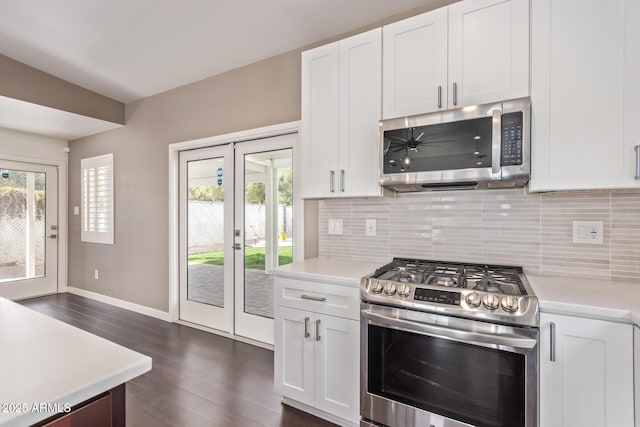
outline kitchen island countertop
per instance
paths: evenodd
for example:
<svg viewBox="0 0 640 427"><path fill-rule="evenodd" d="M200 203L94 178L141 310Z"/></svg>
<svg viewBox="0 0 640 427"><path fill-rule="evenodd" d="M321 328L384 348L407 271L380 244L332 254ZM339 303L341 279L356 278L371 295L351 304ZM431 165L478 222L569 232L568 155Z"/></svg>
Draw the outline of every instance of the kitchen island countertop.
<svg viewBox="0 0 640 427"><path fill-rule="evenodd" d="M28 426L48 418L56 413L42 408L62 408L75 405L124 383L150 370L152 362L151 358L67 324L34 311L4 298L0 298L0 366L2 370L0 377L0 426Z"/></svg>

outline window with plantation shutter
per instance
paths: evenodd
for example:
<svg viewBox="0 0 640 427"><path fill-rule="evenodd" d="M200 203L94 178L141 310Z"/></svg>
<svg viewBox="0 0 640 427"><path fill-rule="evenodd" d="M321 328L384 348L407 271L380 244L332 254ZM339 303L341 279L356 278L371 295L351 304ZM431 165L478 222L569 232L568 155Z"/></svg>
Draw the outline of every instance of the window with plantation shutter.
<svg viewBox="0 0 640 427"><path fill-rule="evenodd" d="M104 155L82 159L81 164L82 177L81 188L82 205L81 228L81 240L86 242L109 244L114 244L114 221L113 208L114 204L113 189L113 153Z"/></svg>

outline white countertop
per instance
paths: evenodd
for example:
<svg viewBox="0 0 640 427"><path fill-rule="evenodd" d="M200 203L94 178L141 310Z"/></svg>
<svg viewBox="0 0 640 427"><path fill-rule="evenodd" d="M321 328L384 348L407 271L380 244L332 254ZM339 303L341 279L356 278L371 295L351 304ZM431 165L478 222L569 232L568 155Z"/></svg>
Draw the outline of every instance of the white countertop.
<svg viewBox="0 0 640 427"><path fill-rule="evenodd" d="M628 282L525 274L539 300L541 311L560 314L597 318L640 325L640 282ZM269 272L282 277L357 286L362 277L375 271L382 263L375 262L354 261L330 258L312 258L273 269Z"/></svg>
<svg viewBox="0 0 640 427"><path fill-rule="evenodd" d="M75 405L151 370L151 358L5 299L0 299L0 379L0 426L27 426L50 417L52 413L32 411L33 405L43 403L61 407L65 404ZM27 412L18 412L21 406Z"/></svg>
<svg viewBox="0 0 640 427"><path fill-rule="evenodd" d="M627 282L591 279L530 275L526 276L539 300L541 311L554 313L597 318L640 325L640 282Z"/></svg>
<svg viewBox="0 0 640 427"><path fill-rule="evenodd" d="M331 258L313 258L303 261L299 261L272 269L269 272L282 277L286 277L296 279L310 280L323 282L324 281L338 284L358 286L362 277L372 273L382 264L378 262L355 261Z"/></svg>

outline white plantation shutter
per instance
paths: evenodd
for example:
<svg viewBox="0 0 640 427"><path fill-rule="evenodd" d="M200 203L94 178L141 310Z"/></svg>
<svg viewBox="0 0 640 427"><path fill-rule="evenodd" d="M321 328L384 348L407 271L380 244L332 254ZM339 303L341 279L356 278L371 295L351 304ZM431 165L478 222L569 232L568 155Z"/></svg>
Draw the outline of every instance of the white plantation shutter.
<svg viewBox="0 0 640 427"><path fill-rule="evenodd" d="M82 180L81 184L82 212L81 222L82 226L81 241L88 242L110 244L114 244L113 209L114 204L113 189L113 153L110 154L82 159L81 162Z"/></svg>

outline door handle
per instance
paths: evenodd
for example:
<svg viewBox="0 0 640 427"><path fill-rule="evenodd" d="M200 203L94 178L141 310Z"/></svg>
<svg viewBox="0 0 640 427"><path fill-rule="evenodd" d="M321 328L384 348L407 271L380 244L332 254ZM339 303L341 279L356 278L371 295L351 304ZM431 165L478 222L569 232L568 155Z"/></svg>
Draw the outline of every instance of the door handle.
<svg viewBox="0 0 640 427"><path fill-rule="evenodd" d="M441 108L442 106L442 86L440 85L439 84L437 88L438 94L438 108Z"/></svg>
<svg viewBox="0 0 640 427"><path fill-rule="evenodd" d="M335 171L331 170L330 173L330 192L333 193L335 192L335 188L334 184L335 178Z"/></svg>
<svg viewBox="0 0 640 427"><path fill-rule="evenodd" d="M340 172L340 191L343 192L345 191L345 170L341 169Z"/></svg>
<svg viewBox="0 0 640 427"><path fill-rule="evenodd" d="M635 180L640 180L640 145L636 145L635 147L636 159L636 171Z"/></svg>
<svg viewBox="0 0 640 427"><path fill-rule="evenodd" d="M457 104L457 82L453 82L453 105L456 106Z"/></svg>
<svg viewBox="0 0 640 427"><path fill-rule="evenodd" d="M304 320L304 338L309 338L310 334L308 328L308 324L310 319L309 317L305 317Z"/></svg>
<svg viewBox="0 0 640 427"><path fill-rule="evenodd" d="M320 319L319 319L317 320L316 321L316 341L320 341L321 337L320 336Z"/></svg>
<svg viewBox="0 0 640 427"><path fill-rule="evenodd" d="M555 363L556 359L556 330L555 323L551 322L550 325L550 361Z"/></svg>
<svg viewBox="0 0 640 427"><path fill-rule="evenodd" d="M233 245L233 249L237 250L241 250L242 248L240 243L234 243Z"/></svg>

